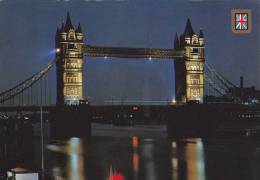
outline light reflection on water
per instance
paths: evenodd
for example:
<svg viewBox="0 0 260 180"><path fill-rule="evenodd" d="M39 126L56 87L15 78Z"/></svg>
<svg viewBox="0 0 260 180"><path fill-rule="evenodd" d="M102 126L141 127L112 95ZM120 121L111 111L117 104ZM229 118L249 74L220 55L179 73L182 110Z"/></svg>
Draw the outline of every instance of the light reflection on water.
<svg viewBox="0 0 260 180"><path fill-rule="evenodd" d="M133 161L132 159L133 163L132 161L133 165L134 179L134 180L138 180L139 166L139 159L140 159L138 150L139 142L138 138L137 136L133 136L132 139L133 155Z"/></svg>
<svg viewBox="0 0 260 180"><path fill-rule="evenodd" d="M188 143L186 146L185 152L187 159L187 180L205 180L205 173L204 154L203 145L201 139L199 139L193 143Z"/></svg>
<svg viewBox="0 0 260 180"><path fill-rule="evenodd" d="M145 180L155 180L157 179L155 163L154 156L154 142L150 141L146 142L146 140L142 145L142 156L144 161L143 165L144 163Z"/></svg>
<svg viewBox="0 0 260 180"><path fill-rule="evenodd" d="M66 179L73 180L83 180L85 179L84 170L84 154L86 150L84 149L83 148L83 140L79 138L72 138L67 141L67 145L47 145L46 148L51 151L56 152L62 153L66 155L67 162L66 165L66 171L67 173L66 178L62 177L63 176L62 172L61 167L56 167L58 166L53 167L52 171L55 179L60 180Z"/></svg>
<svg viewBox="0 0 260 180"><path fill-rule="evenodd" d="M240 151L235 151L234 147L220 144L209 145L205 146L201 139L180 139L171 141L164 139L142 139L135 136L131 138L92 138L89 140L76 138L72 138L60 144L52 145L48 145L47 148L50 152L48 166L53 175L55 180L83 180L87 179L94 180L108 180L112 173L122 176L127 180L215 180L219 179L226 180L235 178L236 180L249 179L255 179L259 178L259 156L259 152L254 145L249 149L244 146L239 145ZM240 169L246 171L241 175L235 175ZM227 169L234 172L229 174L224 174ZM219 164L223 165L216 170L214 166ZM231 151L234 156L229 156ZM240 164L239 167L233 165ZM248 168L248 164L253 166ZM236 157L242 156L241 159Z"/></svg>
<svg viewBox="0 0 260 180"><path fill-rule="evenodd" d="M73 180L84 180L84 164L83 147L83 143L81 139L77 138L72 138L69 140L68 147L68 154L69 156L67 164L68 179Z"/></svg>
<svg viewBox="0 0 260 180"><path fill-rule="evenodd" d="M201 139L187 139L187 141L183 141L179 142L177 141L173 141L171 146L172 148L172 157L171 161L172 167L172 180L184 179L183 178L184 176L188 180L205 180L205 168L204 153L203 144ZM180 173L184 168L186 171L185 175L184 175ZM185 163L185 166L180 165Z"/></svg>

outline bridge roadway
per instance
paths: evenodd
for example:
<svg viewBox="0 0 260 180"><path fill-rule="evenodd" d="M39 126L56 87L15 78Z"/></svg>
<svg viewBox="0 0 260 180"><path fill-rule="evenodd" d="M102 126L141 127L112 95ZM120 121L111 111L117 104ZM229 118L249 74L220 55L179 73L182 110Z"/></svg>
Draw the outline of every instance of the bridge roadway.
<svg viewBox="0 0 260 180"><path fill-rule="evenodd" d="M137 111L142 109L151 110L157 109L172 108L178 106L176 105L152 105L148 106L138 105L126 105L120 106L122 105L115 106L117 105L114 105L110 106L85 106L85 108L91 109L93 113L94 112L106 112L111 110L111 111L115 112L115 110L119 112L125 111L126 110L130 110ZM25 112L35 112L40 111L40 106L0 106L0 112L16 112L20 111ZM50 111L58 109L58 107L56 106L42 106L42 110L45 111ZM84 105L80 106L71 106L72 109L81 108L83 107L84 108ZM68 108L70 108L70 106L65 106Z"/></svg>
<svg viewBox="0 0 260 180"><path fill-rule="evenodd" d="M16 112L20 111L27 112L35 112L40 111L40 106L0 106L0 112ZM50 111L55 109L57 107L55 106L42 106L42 110L45 111Z"/></svg>
<svg viewBox="0 0 260 180"><path fill-rule="evenodd" d="M85 56L94 57L109 57L128 58L156 58L171 59L180 58L184 56L184 51L177 51L173 49L167 49L147 48L138 48L118 47L102 47L96 46L87 45L83 46L83 52Z"/></svg>
<svg viewBox="0 0 260 180"><path fill-rule="evenodd" d="M247 106L242 104L226 103L206 103L204 104L198 104L168 105L119 105L91 106L87 105L73 106L64 106L64 108L77 110L78 109L87 109L91 111L93 113L107 113L105 112L114 113L118 112L120 113L124 112L145 111L155 112L161 111L159 112L172 111L178 109L188 109L194 112L194 108L207 109L234 109L239 112L239 111L243 110L248 109L252 110L260 114L260 107L259 105L255 106ZM0 112L18 112L16 111L31 112L40 111L40 106L0 106ZM50 106L42 106L42 110L45 111L54 111L61 108L54 105Z"/></svg>

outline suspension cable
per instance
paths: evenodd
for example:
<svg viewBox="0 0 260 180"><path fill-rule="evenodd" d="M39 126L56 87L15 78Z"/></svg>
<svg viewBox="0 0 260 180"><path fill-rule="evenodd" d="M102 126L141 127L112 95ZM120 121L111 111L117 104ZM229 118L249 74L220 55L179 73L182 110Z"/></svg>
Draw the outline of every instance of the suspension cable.
<svg viewBox="0 0 260 180"><path fill-rule="evenodd" d="M207 66L211 73L212 72L215 76L216 74L216 76L223 84L225 86L228 88L230 88L230 86L234 88L237 88L233 83L228 80L216 70L213 66L206 62L205 61L206 68Z"/></svg>
<svg viewBox="0 0 260 180"><path fill-rule="evenodd" d="M53 59L49 64L40 71L34 74L34 75L27 79L15 86L1 93L0 94L0 103L2 103L22 93L22 92L30 87L43 77L53 66L57 61L58 60L58 56L57 58Z"/></svg>
<svg viewBox="0 0 260 180"><path fill-rule="evenodd" d="M216 84L205 74L204 77L206 82L208 82L211 87L215 90L221 95L225 95L226 94L224 89L221 88Z"/></svg>

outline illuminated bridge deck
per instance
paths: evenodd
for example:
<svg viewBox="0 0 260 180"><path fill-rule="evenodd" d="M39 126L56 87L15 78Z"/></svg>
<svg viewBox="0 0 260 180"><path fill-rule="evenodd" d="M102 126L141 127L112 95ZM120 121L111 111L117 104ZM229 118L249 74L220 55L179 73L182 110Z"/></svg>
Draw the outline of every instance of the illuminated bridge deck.
<svg viewBox="0 0 260 180"><path fill-rule="evenodd" d="M102 47L86 45L85 47L84 45L84 54L85 56L94 57L109 57L128 58L148 58L171 59L183 57L184 53L183 51L177 51L173 49L168 49L142 48L114 47Z"/></svg>

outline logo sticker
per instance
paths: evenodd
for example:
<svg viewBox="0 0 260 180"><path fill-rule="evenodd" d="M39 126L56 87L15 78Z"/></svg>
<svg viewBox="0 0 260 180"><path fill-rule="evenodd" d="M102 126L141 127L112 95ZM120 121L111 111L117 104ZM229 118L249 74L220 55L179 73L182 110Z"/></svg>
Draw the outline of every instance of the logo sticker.
<svg viewBox="0 0 260 180"><path fill-rule="evenodd" d="M232 32L235 33L250 33L252 28L252 10L250 9L233 9L232 12L232 20L231 18L232 26Z"/></svg>

